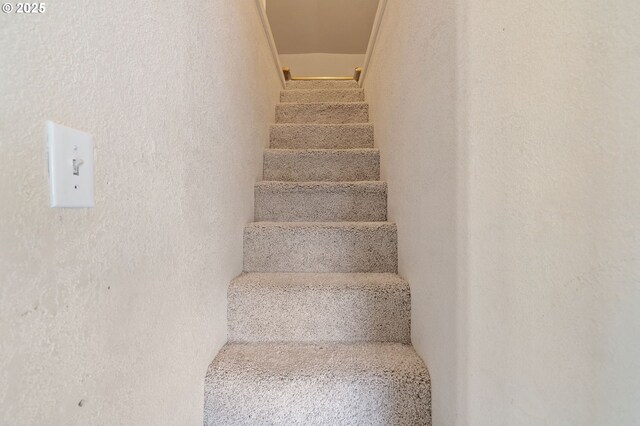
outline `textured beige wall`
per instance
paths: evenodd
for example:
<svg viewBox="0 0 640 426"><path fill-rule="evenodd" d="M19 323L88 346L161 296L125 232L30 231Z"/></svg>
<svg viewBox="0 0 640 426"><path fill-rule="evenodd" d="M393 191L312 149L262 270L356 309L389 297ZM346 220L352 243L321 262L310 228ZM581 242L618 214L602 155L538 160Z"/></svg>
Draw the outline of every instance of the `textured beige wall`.
<svg viewBox="0 0 640 426"><path fill-rule="evenodd" d="M469 254L470 418L476 424L559 425L636 425L640 416L640 236L640 81L637 74L640 69L640 3L633 0L575 0L556 2L470 0L466 12L466 46L463 54L467 65L466 127L469 155Z"/></svg>
<svg viewBox="0 0 640 426"><path fill-rule="evenodd" d="M382 150L383 172L389 183L390 217L399 223L400 272L412 283L413 341L430 368L434 389L434 424L509 425L631 425L637 423L640 394L640 243L640 123L637 119L639 100L640 3L629 0L616 2L576 1L546 3L497 0L419 1L390 0L365 86L372 105L377 141ZM401 60L407 67L394 67Z"/></svg>
<svg viewBox="0 0 640 426"><path fill-rule="evenodd" d="M463 336L459 336L459 316L462 312L457 286L459 280L458 261L462 255L456 238L459 233L457 215L464 212L458 204L458 157L457 86L456 57L457 53L455 3L448 0L389 0L365 81L365 97L370 103L376 143L381 149L381 173L388 182L389 217L398 223L399 255L399 272L410 282L412 297L412 341L430 369L433 386L434 425L456 425L456 414L460 409L457 399L464 385L456 382L462 376L459 358L465 355Z"/></svg>
<svg viewBox="0 0 640 426"><path fill-rule="evenodd" d="M229 280L242 269L242 226L252 218L253 183L261 172L262 154L280 85L253 0L201 2L167 5L144 1L83 2L62 0L46 4L49 10L41 16L0 15L0 256L0 424L202 424L202 388L206 367L226 338L226 290ZM85 210L49 209L44 128L46 118L93 133L96 145L96 208Z"/></svg>
<svg viewBox="0 0 640 426"><path fill-rule="evenodd" d="M283 67L290 67L293 77L304 76L353 76L356 67L361 66L364 62L365 54L326 54L318 53L316 54L297 54L279 55L281 63Z"/></svg>
<svg viewBox="0 0 640 426"><path fill-rule="evenodd" d="M349 54L365 54L373 22L376 12L378 0L304 0L269 0L266 4L267 12L279 54L324 53Z"/></svg>

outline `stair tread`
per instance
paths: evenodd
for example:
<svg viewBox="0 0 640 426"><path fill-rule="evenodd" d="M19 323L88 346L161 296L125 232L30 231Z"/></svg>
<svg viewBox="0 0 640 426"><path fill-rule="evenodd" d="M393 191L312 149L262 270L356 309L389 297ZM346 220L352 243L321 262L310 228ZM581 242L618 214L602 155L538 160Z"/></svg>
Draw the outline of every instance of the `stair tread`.
<svg viewBox="0 0 640 426"><path fill-rule="evenodd" d="M281 108L305 108L311 106L325 107L334 105L337 106L349 105L362 106L370 104L364 101L350 102L339 102L333 101L331 102L320 102L298 103L280 103L275 106Z"/></svg>
<svg viewBox="0 0 640 426"><path fill-rule="evenodd" d="M379 154L380 150L377 148L301 148L297 149L287 148L269 148L265 149L265 153L275 155L296 155L294 156L317 154L325 155L360 154Z"/></svg>
<svg viewBox="0 0 640 426"><path fill-rule="evenodd" d="M355 87L333 88L329 87L318 87L314 88L294 88L282 90L283 91L364 91L364 89L363 88Z"/></svg>
<svg viewBox="0 0 640 426"><path fill-rule="evenodd" d="M348 190L371 191L379 192L386 191L387 185L386 181L296 181L280 181L264 180L256 183L255 187L260 189L269 190L292 191L312 191L316 190L325 191L341 191Z"/></svg>
<svg viewBox="0 0 640 426"><path fill-rule="evenodd" d="M275 424L326 425L330 424L383 426L392 424L402 426L431 424L431 396L429 371L411 345L399 343L361 343L227 343L209 366L205 382L205 398L204 421L205 425L252 425Z"/></svg>
<svg viewBox="0 0 640 426"><path fill-rule="evenodd" d="M238 288L263 290L272 288L321 289L383 290L394 291L403 291L408 290L408 282L397 274L391 273L303 273L281 272L246 272L236 277L231 283L231 287Z"/></svg>
<svg viewBox="0 0 640 426"><path fill-rule="evenodd" d="M349 88L347 89L305 89L283 90L280 94L280 101L283 103L300 103L323 102L364 102L364 89Z"/></svg>
<svg viewBox="0 0 640 426"><path fill-rule="evenodd" d="M274 123L270 125L271 127L286 128L316 128L320 129L327 128L368 128L373 129L373 123ZM360 102L357 104L363 104L367 102Z"/></svg>
<svg viewBox="0 0 640 426"><path fill-rule="evenodd" d="M358 88L311 88L305 89L300 88L296 89L291 89L281 90L281 93L298 93L296 92L302 93L304 92L321 93L348 92L353 93L364 93L364 89Z"/></svg>
<svg viewBox="0 0 640 426"><path fill-rule="evenodd" d="M358 382L394 377L428 383L429 377L427 369L411 345L399 343L375 342L340 343L271 343L228 343L221 350L210 366L206 382L211 382L212 373L216 375L218 380L226 376L233 379L254 378L260 380L284 379L306 381L348 378Z"/></svg>
<svg viewBox="0 0 640 426"><path fill-rule="evenodd" d="M264 221L258 221L254 222L251 222L246 225L247 228L321 228L330 229L334 228L347 229L366 229L395 228L396 226L395 222L387 221L343 221L335 222L337 221L314 222L310 221L288 222Z"/></svg>

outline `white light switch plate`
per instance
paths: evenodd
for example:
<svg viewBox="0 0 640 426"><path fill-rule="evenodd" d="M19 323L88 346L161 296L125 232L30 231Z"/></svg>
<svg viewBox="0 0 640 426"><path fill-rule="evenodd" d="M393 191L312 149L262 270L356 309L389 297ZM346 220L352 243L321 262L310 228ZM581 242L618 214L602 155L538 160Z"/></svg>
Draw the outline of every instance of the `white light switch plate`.
<svg viewBox="0 0 640 426"><path fill-rule="evenodd" d="M79 208L94 207L94 148L93 139L90 134L48 121L47 126L51 207L64 207Z"/></svg>

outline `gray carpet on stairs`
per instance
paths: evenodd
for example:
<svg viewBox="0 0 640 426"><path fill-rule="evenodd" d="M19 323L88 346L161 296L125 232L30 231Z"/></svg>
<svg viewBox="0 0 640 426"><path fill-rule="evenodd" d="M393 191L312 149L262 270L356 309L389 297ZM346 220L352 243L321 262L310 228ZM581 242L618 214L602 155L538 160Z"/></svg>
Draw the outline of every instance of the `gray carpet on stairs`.
<svg viewBox="0 0 640 426"><path fill-rule="evenodd" d="M321 341L346 342L369 341L410 343L410 293L408 283L396 274L386 273L244 273L232 281L229 289L228 302L229 341L238 342L264 341L279 342L286 341L307 342L317 342Z"/></svg>
<svg viewBox="0 0 640 426"><path fill-rule="evenodd" d="M374 144L374 129L372 124L368 123L330 124L275 124L270 127L270 147L277 149L341 149L364 148L373 148Z"/></svg>
<svg viewBox="0 0 640 426"><path fill-rule="evenodd" d="M244 344L230 343L223 348L208 369L205 387L205 425L354 425L370 426L411 425L430 425L430 380L426 368L411 346L397 343L381 343L367 342L346 344L334 343L310 344L289 343L271 344L258 343Z"/></svg>
<svg viewBox="0 0 640 426"><path fill-rule="evenodd" d="M397 225L387 221L387 185L380 180L380 152L373 148L374 135L364 94L355 81L289 81L276 108L275 123L270 129L270 147L264 155L264 180L255 185L255 222L246 225L244 236L244 273L233 280L228 290L228 319L229 341L212 361L205 379L204 425L431 425L431 382L427 368L410 343L410 284L397 275Z"/></svg>
<svg viewBox="0 0 640 426"><path fill-rule="evenodd" d="M386 221L387 211L387 187L385 182L373 181L347 182L287 182L266 181L255 184L255 221L280 221L284 222L299 221L313 222L326 221Z"/></svg>
<svg viewBox="0 0 640 426"><path fill-rule="evenodd" d="M269 149L264 152L264 181L279 181L308 182L320 181L327 182L377 181L380 177L380 154L378 149L363 149L356 148L352 149Z"/></svg>
<svg viewBox="0 0 640 426"><path fill-rule="evenodd" d="M364 89L328 89L312 90L307 89L305 90L285 90L281 91L280 101L284 103L292 102L301 103L324 102L364 102Z"/></svg>
<svg viewBox="0 0 640 426"><path fill-rule="evenodd" d="M369 118L369 108L367 103L361 102L352 102L344 103L332 102L330 103L320 102L314 103L281 103L276 106L276 114L275 119L276 123L287 123L308 124L310 123L329 124L366 123Z"/></svg>

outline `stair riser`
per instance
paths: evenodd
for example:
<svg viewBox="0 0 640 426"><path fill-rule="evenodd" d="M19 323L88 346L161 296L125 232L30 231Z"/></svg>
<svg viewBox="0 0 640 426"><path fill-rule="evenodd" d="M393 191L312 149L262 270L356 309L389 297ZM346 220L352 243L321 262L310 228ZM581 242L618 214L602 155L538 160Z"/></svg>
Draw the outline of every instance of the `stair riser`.
<svg viewBox="0 0 640 426"><path fill-rule="evenodd" d="M204 426L220 426L302 425L315 426L339 425L396 426L431 425L431 416L427 406L430 400L429 384L421 383L383 380L363 386L359 383L353 383L348 380L335 380L320 378L312 382L295 381L275 377L262 379L258 382L234 380L234 387L241 386L245 388L241 400L236 392L225 393L216 389L227 389L231 387L228 380L217 380L206 384ZM421 399L415 395L425 395Z"/></svg>
<svg viewBox="0 0 640 426"><path fill-rule="evenodd" d="M391 272L397 272L397 233L395 225L389 224L370 228L351 226L338 227L302 226L297 227L283 226L246 226L244 236L244 270L248 272Z"/></svg>
<svg viewBox="0 0 640 426"><path fill-rule="evenodd" d="M304 103L327 102L364 102L364 91L361 89L353 89L351 90L287 90L281 91L280 101L284 103Z"/></svg>
<svg viewBox="0 0 640 426"><path fill-rule="evenodd" d="M353 151L349 150L324 152L318 151L304 151L298 152L292 151L268 150L264 157L264 180L283 181L330 181L334 182L341 181L374 181L380 179L380 160L379 151Z"/></svg>
<svg viewBox="0 0 640 426"><path fill-rule="evenodd" d="M281 188L281 184L273 187L258 184L255 189L255 221L289 222L364 221L372 222L379 221L386 221L387 211L387 198L386 185L376 182L373 187L365 184L361 184L347 187L329 188L324 185L313 187L307 186L301 189Z"/></svg>
<svg viewBox="0 0 640 426"><path fill-rule="evenodd" d="M298 90L323 89L358 89L358 83L354 80L295 80L293 81L288 81L286 87L287 89Z"/></svg>
<svg viewBox="0 0 640 426"><path fill-rule="evenodd" d="M322 103L300 104L287 104L285 103L276 105L276 115L275 119L276 123L296 123L300 124L307 123L330 124L361 123L367 123L369 120L369 108L367 103Z"/></svg>
<svg viewBox="0 0 640 426"><path fill-rule="evenodd" d="M236 288L232 286L229 291L229 301L228 314L230 341L245 342L262 342L293 341L302 342L325 341L344 342L367 341L410 343L410 300L409 289L391 291L383 289L358 289L278 288L256 289Z"/></svg>
<svg viewBox="0 0 640 426"><path fill-rule="evenodd" d="M276 149L341 149L364 148L373 148L374 144L374 134L373 125L369 124L323 125L280 124L271 126L270 133L270 147Z"/></svg>

